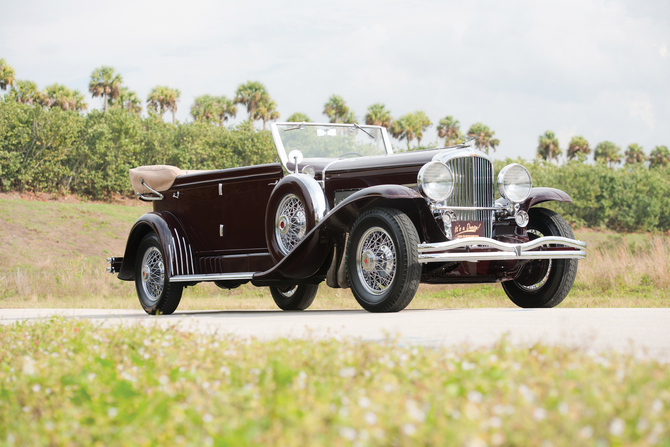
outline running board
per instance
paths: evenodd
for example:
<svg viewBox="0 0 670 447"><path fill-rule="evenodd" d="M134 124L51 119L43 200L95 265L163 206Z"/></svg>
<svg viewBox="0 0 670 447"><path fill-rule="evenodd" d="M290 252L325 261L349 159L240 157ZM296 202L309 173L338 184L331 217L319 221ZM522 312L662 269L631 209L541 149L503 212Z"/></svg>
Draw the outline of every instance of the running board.
<svg viewBox="0 0 670 447"><path fill-rule="evenodd" d="M234 273L212 274L181 275L177 275L170 278L169 282L193 282L214 281L237 280L250 280L253 278L254 272L244 272L242 273Z"/></svg>

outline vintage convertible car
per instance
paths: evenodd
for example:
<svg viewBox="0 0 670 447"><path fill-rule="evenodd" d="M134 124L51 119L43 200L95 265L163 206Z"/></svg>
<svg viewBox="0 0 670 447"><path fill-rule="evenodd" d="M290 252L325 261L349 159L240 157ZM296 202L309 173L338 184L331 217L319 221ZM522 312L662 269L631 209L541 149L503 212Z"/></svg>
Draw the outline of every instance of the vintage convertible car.
<svg viewBox="0 0 670 447"><path fill-rule="evenodd" d="M255 286L269 287L276 304L283 310L304 310L312 304L321 281L334 288L350 288L359 305L371 312L402 311L412 300L420 283L500 283L511 300L520 307L554 307L563 301L573 285L579 260L586 257L586 243L576 240L566 221L552 210L533 206L546 201L572 201L566 193L552 188L533 188L529 171L517 163L502 168L496 182L490 156L465 144L452 147L394 154L385 127L344 124L280 123L270 124L280 163L207 171L183 171L173 166L146 166L130 170L131 181L140 200L153 201L153 211L144 215L132 226L123 257L109 258L109 271L125 281L135 281L139 301L148 314L170 314L178 307L183 288L208 280L227 290L249 282ZM495 198L496 185L501 197Z"/></svg>

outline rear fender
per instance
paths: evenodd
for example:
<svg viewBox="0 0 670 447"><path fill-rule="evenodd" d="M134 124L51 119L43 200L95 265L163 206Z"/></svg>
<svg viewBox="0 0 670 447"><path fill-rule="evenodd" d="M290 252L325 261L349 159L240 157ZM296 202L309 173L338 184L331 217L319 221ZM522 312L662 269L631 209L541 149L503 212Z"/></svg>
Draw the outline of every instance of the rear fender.
<svg viewBox="0 0 670 447"><path fill-rule="evenodd" d="M374 207L390 207L404 212L413 221L422 241L436 240L441 233L423 196L413 189L399 185L380 185L361 190L348 197L329 212L300 242L292 251L271 269L261 274L254 275L254 283L261 284L267 281L308 278L324 270L324 264L332 262L334 241L342 241L360 215L367 210ZM343 250L337 249L338 256L343 256ZM335 259L338 265L342 259Z"/></svg>
<svg viewBox="0 0 670 447"><path fill-rule="evenodd" d="M152 232L157 235L165 258L164 263L168 278L176 275L197 273L195 267L191 244L180 222L170 212L151 212L142 216L136 221L131 230L127 242L122 265L119 272L118 278L122 280L131 281L135 279L135 263L139 246L143 238L148 234Z"/></svg>

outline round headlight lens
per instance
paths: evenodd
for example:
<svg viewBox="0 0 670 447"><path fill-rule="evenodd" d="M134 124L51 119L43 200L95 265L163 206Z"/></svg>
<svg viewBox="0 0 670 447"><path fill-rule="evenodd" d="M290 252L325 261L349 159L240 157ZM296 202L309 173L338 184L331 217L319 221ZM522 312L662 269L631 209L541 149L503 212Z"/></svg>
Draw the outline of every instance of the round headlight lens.
<svg viewBox="0 0 670 447"><path fill-rule="evenodd" d="M511 202L516 203L523 202L529 196L532 186L532 182L530 174L526 168L519 164L516 163L505 166L500 172L498 178L498 189L501 195Z"/></svg>
<svg viewBox="0 0 670 447"><path fill-rule="evenodd" d="M443 163L434 161L423 166L419 172L417 180L420 190L426 197L436 202L441 202L450 196L453 190L454 184L454 179L452 171Z"/></svg>

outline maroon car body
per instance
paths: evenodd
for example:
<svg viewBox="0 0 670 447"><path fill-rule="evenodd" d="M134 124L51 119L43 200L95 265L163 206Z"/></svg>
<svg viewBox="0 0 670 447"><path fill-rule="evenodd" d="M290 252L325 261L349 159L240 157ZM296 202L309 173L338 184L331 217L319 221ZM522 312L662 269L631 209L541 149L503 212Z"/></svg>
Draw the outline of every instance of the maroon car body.
<svg viewBox="0 0 670 447"><path fill-rule="evenodd" d="M171 179L158 191L147 178L156 173L163 175L162 167L141 168L130 176L140 199L153 201L153 211L142 216L131 229L123 257L109 258L110 270L122 280L135 281L141 305L149 313L171 313L177 308L183 287L209 280L226 289L246 283L270 288L276 303L284 310L301 310L310 305L321 281L331 287L351 288L356 300L369 311L399 311L411 301L420 282L440 284L502 282L509 297L522 307L555 306L565 298L574 280L578 259L584 259L586 243L575 240L565 220L551 211L533 206L546 201L572 201L566 193L552 188L533 188L522 166L512 164L501 171L497 185L503 196L495 201L495 182L491 158L466 144L454 147L393 154L385 128L370 126L299 123L280 123L271 125L280 163L209 171L187 172L169 167ZM358 150L339 154L348 147Z"/></svg>

